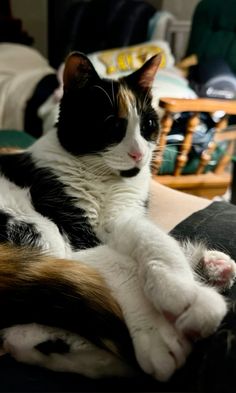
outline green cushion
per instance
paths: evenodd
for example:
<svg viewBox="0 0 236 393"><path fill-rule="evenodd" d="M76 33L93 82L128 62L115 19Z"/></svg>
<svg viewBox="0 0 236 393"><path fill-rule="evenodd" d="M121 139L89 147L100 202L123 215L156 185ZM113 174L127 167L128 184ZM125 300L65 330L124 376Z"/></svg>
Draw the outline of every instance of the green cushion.
<svg viewBox="0 0 236 393"><path fill-rule="evenodd" d="M159 175L172 174L174 173L175 163L178 153L178 148L175 146L167 145L164 151L162 164L160 169L158 173ZM220 143L215 150L209 163L206 167L204 173L211 171L213 171L217 164L220 158L224 155L227 145L224 143ZM197 156L193 158L189 159L184 168L182 174L194 174L198 167L200 160Z"/></svg>
<svg viewBox="0 0 236 393"><path fill-rule="evenodd" d="M35 140L35 138L28 134L22 131L10 130L1 130L0 133L0 146L3 147L15 147L26 148L33 144Z"/></svg>

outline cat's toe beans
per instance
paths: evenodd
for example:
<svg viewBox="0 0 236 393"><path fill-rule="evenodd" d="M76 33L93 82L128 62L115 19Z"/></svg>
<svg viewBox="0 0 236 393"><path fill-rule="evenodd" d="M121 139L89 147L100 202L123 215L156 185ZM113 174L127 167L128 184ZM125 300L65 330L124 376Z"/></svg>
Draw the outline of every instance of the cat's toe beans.
<svg viewBox="0 0 236 393"><path fill-rule="evenodd" d="M231 287L236 279L236 265L235 261L230 258L229 256L224 253L218 251L212 250L207 250L204 255L202 262L205 273L207 276L209 281L216 286L225 288L226 287Z"/></svg>

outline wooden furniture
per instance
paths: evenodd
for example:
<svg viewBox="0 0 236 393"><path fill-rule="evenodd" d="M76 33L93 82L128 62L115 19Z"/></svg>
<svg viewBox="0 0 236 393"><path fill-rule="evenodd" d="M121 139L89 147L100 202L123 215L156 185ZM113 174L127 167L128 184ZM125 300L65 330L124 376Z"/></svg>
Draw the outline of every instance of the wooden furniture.
<svg viewBox="0 0 236 393"><path fill-rule="evenodd" d="M207 99L184 99L162 98L159 103L160 107L164 109L164 114L161 120L161 134L158 146L158 152L154 160L153 167L153 178L160 183L175 189L181 190L188 193L204 197L211 199L215 196L224 194L231 183L232 176L230 172L229 167L234 150L234 143L236 139L236 126L227 128L228 123L227 119L227 115L236 115L236 100L229 101L225 100ZM202 152L196 173L187 175L181 173L188 160L188 155L191 149L193 135L199 122L199 112L209 112L213 113L217 111L223 111L224 115L216 125L216 131L212 141L210 141L207 148ZM176 159L174 173L170 175L156 175L161 165L163 157L163 152L166 145L166 138L173 124L173 115L180 112L191 112L187 125L183 142L182 142ZM210 160L218 142L223 140L228 141L226 151L224 155L219 161L213 172L204 173L206 167Z"/></svg>

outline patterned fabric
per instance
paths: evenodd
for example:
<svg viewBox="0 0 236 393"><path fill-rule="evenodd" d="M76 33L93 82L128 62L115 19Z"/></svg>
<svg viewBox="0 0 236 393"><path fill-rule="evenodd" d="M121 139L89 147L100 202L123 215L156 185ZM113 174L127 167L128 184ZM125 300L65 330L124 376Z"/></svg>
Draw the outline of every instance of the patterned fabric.
<svg viewBox="0 0 236 393"><path fill-rule="evenodd" d="M92 61L97 70L100 75L107 77L119 77L129 73L141 67L145 62L149 58L161 52L162 56L162 60L160 66L162 68L170 67L174 65L174 58L171 53L169 45L166 41L158 40L141 43L138 45L106 50L101 52L96 52L89 55L90 60Z"/></svg>

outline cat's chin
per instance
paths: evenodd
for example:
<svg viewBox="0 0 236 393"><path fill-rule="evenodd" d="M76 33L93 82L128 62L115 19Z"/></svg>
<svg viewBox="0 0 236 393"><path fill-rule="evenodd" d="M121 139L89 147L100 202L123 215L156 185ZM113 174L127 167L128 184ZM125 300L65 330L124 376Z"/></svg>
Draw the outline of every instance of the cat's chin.
<svg viewBox="0 0 236 393"><path fill-rule="evenodd" d="M133 177L137 175L140 171L140 168L136 167L126 170L121 170L120 172L120 176L123 177Z"/></svg>

